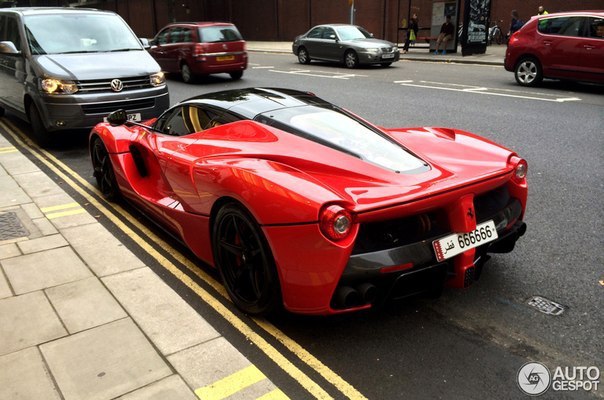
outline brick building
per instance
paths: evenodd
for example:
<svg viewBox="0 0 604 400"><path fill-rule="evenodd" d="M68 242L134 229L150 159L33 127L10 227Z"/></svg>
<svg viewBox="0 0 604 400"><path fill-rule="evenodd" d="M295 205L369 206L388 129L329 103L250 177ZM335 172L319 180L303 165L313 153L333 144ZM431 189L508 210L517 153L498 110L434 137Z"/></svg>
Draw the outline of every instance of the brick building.
<svg viewBox="0 0 604 400"><path fill-rule="evenodd" d="M8 2L22 6L67 5L105 9L116 11L125 19L140 37L152 37L163 26L172 21L229 21L235 23L243 35L247 40L290 41L297 35L320 23L350 23L350 0L78 0L12 0ZM418 13L420 27L430 28L433 2L457 3L457 0L354 0L354 12L355 23L365 27L377 36L393 41L402 40L399 30L403 19L407 20L410 13ZM604 0L491 0L491 21L503 20L502 28L505 33L509 24L511 9L517 9L522 19L527 20L536 13L539 5L543 5L548 12L593 9L604 9ZM465 0L459 0L462 8ZM460 9L458 15L463 15Z"/></svg>

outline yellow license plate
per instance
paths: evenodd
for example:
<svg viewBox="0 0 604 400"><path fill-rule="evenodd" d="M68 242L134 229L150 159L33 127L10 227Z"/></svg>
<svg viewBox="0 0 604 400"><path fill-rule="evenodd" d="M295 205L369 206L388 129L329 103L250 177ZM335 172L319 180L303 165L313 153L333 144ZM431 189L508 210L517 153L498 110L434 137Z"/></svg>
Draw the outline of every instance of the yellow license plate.
<svg viewBox="0 0 604 400"><path fill-rule="evenodd" d="M217 56L216 59L216 61L220 62L225 61L232 61L236 58L233 56Z"/></svg>

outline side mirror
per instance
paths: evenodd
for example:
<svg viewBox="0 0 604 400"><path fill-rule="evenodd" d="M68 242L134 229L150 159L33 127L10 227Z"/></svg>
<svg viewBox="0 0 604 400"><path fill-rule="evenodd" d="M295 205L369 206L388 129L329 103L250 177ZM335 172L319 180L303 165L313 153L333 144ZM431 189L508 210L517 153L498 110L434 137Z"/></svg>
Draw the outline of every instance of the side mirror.
<svg viewBox="0 0 604 400"><path fill-rule="evenodd" d="M146 38L139 38L139 40L145 49L147 49L151 47L151 45L152 41L150 41Z"/></svg>
<svg viewBox="0 0 604 400"><path fill-rule="evenodd" d="M123 125L128 119L126 111L123 109L118 109L108 114L107 119L106 117L107 122L111 124L112 126L116 126Z"/></svg>
<svg viewBox="0 0 604 400"><path fill-rule="evenodd" d="M12 41L1 41L0 44L0 53L5 54L20 54L20 51L18 50L17 49Z"/></svg>

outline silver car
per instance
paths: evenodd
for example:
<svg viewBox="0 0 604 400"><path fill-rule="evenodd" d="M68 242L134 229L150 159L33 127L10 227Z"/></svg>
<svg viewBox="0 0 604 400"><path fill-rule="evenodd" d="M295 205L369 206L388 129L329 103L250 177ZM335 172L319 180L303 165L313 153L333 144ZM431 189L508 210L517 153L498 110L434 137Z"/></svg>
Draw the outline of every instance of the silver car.
<svg viewBox="0 0 604 400"><path fill-rule="evenodd" d="M292 47L293 53L298 56L300 64L308 64L312 60L331 61L345 64L349 68L354 68L361 64L379 64L386 67L399 60L400 52L396 44L385 40L376 39L366 30L360 26L341 24L332 24L328 25L317 25L304 34L295 38Z"/></svg>

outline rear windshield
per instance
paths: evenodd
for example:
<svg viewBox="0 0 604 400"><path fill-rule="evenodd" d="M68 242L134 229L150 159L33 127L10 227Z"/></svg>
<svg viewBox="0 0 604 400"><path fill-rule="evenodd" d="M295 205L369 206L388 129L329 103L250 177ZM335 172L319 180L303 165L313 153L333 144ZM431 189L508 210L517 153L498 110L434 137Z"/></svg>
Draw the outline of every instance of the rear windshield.
<svg viewBox="0 0 604 400"><path fill-rule="evenodd" d="M65 14L31 15L25 17L25 26L28 42L32 54L59 54L143 50L140 42L123 20L115 14L105 14L70 13Z"/></svg>
<svg viewBox="0 0 604 400"><path fill-rule="evenodd" d="M210 27L205 27L199 28L199 33L201 38L201 42L208 43L227 42L243 40L239 32L235 26L212 26Z"/></svg>
<svg viewBox="0 0 604 400"><path fill-rule="evenodd" d="M405 150L402 146L383 134L376 132L368 126L346 114L337 110L314 106L303 106L299 107L286 108L265 113L255 118L258 121L323 144L385 168L398 172L419 172L426 169L425 163L414 155Z"/></svg>

